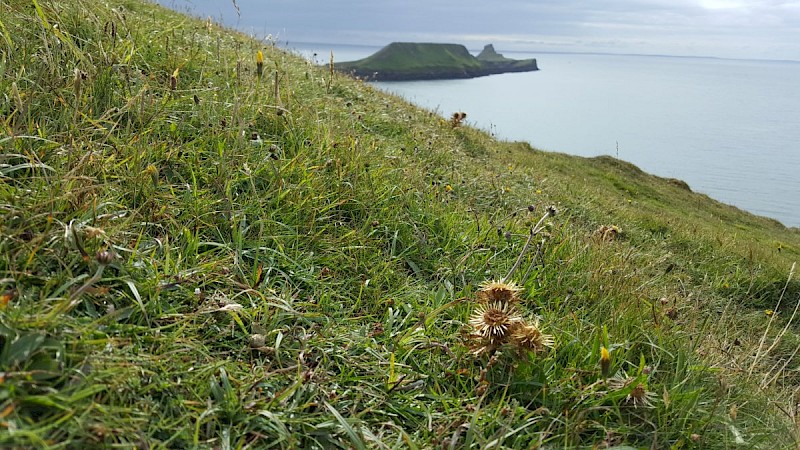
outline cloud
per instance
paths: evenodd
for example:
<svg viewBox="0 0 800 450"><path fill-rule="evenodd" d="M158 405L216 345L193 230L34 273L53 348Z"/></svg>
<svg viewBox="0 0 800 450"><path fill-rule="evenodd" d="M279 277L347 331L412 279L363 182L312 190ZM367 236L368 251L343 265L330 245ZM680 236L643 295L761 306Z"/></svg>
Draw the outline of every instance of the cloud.
<svg viewBox="0 0 800 450"><path fill-rule="evenodd" d="M161 0L162 4L181 9L191 8L199 15L208 15L258 35L275 34L284 40L295 41L382 45L392 41L405 40L463 41L468 44L505 42L517 50L528 44L527 50L611 51L642 53L688 53L695 55L734 56L800 59L800 49L795 43L800 41L800 0L563 0L556 2L540 2L509 0L500 4L478 0L451 2L431 0L408 0L401 2L378 2L369 0L275 0L268 2L257 0L237 0L242 15L237 15L232 1L208 0Z"/></svg>

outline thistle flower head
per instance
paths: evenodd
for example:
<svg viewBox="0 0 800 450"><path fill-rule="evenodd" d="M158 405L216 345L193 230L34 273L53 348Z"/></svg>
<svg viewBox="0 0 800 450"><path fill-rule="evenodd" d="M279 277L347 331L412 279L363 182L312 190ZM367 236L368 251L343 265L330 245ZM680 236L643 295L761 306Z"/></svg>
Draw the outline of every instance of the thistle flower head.
<svg viewBox="0 0 800 450"><path fill-rule="evenodd" d="M603 225L597 229L594 234L596 238L600 240L600 241L609 242L616 240L620 235L622 231L618 226L614 225Z"/></svg>
<svg viewBox="0 0 800 450"><path fill-rule="evenodd" d="M609 380L609 387L613 390L619 390L628 389L629 391L625 399L625 401L635 407L653 407L652 403L656 396L655 393L648 391L645 383L644 383L637 378L619 374Z"/></svg>
<svg viewBox="0 0 800 450"><path fill-rule="evenodd" d="M509 329L515 324L521 321L514 306L507 303L497 302L479 305L469 320L469 322L478 336L488 341L493 344L502 343L507 337Z"/></svg>
<svg viewBox="0 0 800 450"><path fill-rule="evenodd" d="M451 117L450 121L450 125L454 128L460 126L465 119L466 119L467 115L465 112L455 112Z"/></svg>
<svg viewBox="0 0 800 450"><path fill-rule="evenodd" d="M554 340L553 336L542 333L540 328L538 319L534 319L532 323L519 323L514 326L511 332L511 339L520 350L526 350L538 353L543 351L548 347L552 348L554 345Z"/></svg>
<svg viewBox="0 0 800 450"><path fill-rule="evenodd" d="M499 302L505 304L513 304L518 300L517 293L523 290L513 282L507 282L503 280L492 280L483 283L480 287L480 291L478 295L481 300L487 303Z"/></svg>

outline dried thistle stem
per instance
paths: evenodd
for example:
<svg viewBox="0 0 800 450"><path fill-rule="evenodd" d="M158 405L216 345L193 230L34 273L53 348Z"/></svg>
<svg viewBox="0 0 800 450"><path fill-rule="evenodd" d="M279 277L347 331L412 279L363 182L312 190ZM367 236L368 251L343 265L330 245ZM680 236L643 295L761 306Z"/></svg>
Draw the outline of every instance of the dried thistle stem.
<svg viewBox="0 0 800 450"><path fill-rule="evenodd" d="M548 208L545 213L537 223L531 230L528 238L515 263L512 267L508 273L503 279L508 281L510 278L520 265L525 254L528 250L534 237L543 229L543 224L546 219L547 218L552 215L552 209Z"/></svg>

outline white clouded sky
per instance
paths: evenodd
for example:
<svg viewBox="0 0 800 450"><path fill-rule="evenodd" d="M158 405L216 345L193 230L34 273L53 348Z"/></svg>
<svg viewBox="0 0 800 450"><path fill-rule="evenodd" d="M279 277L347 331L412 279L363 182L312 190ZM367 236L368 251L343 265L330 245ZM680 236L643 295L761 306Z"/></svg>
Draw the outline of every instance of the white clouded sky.
<svg viewBox="0 0 800 450"><path fill-rule="evenodd" d="M281 41L381 45L396 41L425 41L461 43L477 49L491 41L499 50L605 52L800 60L800 0L506 0L500 3L481 0L406 0L402 1L362 0L235 0L242 15L237 14L232 0L157 0L162 4L203 16L208 16L260 36L273 35Z"/></svg>

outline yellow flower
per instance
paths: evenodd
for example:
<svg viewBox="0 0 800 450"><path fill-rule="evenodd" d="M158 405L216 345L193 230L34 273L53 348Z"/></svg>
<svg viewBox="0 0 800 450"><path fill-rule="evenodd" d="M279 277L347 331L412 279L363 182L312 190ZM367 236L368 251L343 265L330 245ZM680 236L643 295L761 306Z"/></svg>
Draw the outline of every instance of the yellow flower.
<svg viewBox="0 0 800 450"><path fill-rule="evenodd" d="M606 378L610 372L611 363L611 359L609 351L602 345L600 351L601 355L600 360L601 372L604 378Z"/></svg>
<svg viewBox="0 0 800 450"><path fill-rule="evenodd" d="M263 68L264 60L263 54L261 50L259 50L256 55L257 73L258 76L261 77L263 72Z"/></svg>
<svg viewBox="0 0 800 450"><path fill-rule="evenodd" d="M768 309L764 311L767 316L771 316L775 314L774 310Z"/></svg>
<svg viewBox="0 0 800 450"><path fill-rule="evenodd" d="M10 290L6 290L3 294L0 295L0 309L1 309L5 308L8 304L14 297L15 296L15 292Z"/></svg>
<svg viewBox="0 0 800 450"><path fill-rule="evenodd" d="M447 192L451 192L453 190L452 186L448 184L448 185L445 186L445 191Z"/></svg>

